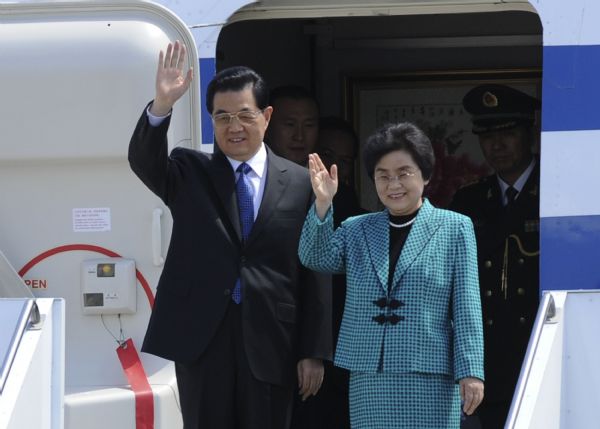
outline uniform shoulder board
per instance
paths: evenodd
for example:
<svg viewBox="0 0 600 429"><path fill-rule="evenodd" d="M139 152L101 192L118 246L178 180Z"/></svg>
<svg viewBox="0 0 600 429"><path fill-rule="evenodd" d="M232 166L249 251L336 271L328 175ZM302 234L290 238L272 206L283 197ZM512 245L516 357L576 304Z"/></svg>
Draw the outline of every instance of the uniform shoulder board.
<svg viewBox="0 0 600 429"><path fill-rule="evenodd" d="M488 184L496 183L497 179L497 176L495 175L489 175L481 178L480 177L479 183L484 184Z"/></svg>

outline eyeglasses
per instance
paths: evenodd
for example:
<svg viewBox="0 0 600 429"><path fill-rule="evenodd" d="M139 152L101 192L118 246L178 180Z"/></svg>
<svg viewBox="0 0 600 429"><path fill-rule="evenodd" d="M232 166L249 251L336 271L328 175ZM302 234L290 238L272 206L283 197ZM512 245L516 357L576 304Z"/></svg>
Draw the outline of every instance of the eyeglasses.
<svg viewBox="0 0 600 429"><path fill-rule="evenodd" d="M264 109L256 111L247 111L245 110L234 113L221 113L213 115L212 118L213 124L217 127L225 127L230 125L233 118L237 118L241 125L253 125L256 121L259 115L263 113Z"/></svg>
<svg viewBox="0 0 600 429"><path fill-rule="evenodd" d="M395 176L381 175L376 175L374 179L377 184L383 186L389 186L393 182L397 181L401 184L407 184L411 177L417 173L406 171Z"/></svg>

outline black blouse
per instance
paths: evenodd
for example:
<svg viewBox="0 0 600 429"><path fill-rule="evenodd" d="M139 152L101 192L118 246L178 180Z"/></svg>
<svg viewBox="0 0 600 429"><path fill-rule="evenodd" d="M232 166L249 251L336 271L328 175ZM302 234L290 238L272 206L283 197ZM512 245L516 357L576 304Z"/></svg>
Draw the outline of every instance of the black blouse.
<svg viewBox="0 0 600 429"><path fill-rule="evenodd" d="M400 255L409 233L412 227L413 223L410 224L403 227L395 227L390 224L389 228L390 230L390 236L389 261L388 290L390 290L394 272ZM410 215L398 216L389 215L389 221L394 224L401 225L409 222L417 216L418 210Z"/></svg>

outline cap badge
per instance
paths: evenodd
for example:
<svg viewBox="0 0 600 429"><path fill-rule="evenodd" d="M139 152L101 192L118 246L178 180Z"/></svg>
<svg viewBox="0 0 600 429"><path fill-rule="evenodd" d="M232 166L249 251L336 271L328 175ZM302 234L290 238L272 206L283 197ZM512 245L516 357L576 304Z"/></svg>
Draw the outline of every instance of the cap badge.
<svg viewBox="0 0 600 429"><path fill-rule="evenodd" d="M498 99L495 95L488 91L487 91L483 94L482 101L484 106L490 108L494 107L498 107Z"/></svg>

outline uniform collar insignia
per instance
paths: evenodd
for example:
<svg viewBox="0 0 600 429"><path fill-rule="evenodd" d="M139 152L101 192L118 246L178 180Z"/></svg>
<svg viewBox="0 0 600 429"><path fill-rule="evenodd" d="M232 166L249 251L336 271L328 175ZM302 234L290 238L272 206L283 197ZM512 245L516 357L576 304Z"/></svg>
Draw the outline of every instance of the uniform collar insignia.
<svg viewBox="0 0 600 429"><path fill-rule="evenodd" d="M538 188L537 184L533 186L529 193L534 196L537 196L538 194Z"/></svg>

